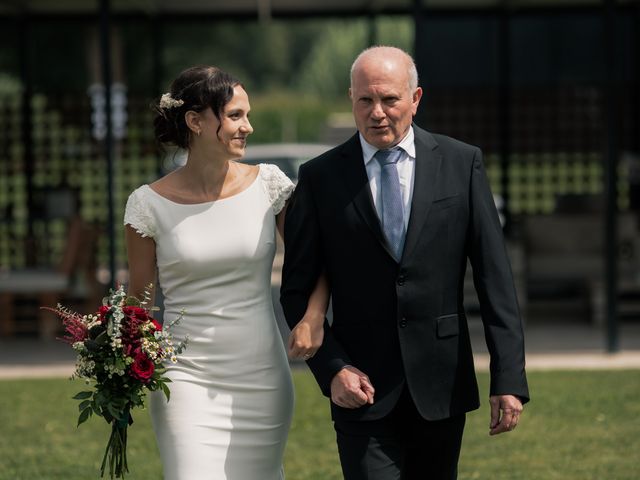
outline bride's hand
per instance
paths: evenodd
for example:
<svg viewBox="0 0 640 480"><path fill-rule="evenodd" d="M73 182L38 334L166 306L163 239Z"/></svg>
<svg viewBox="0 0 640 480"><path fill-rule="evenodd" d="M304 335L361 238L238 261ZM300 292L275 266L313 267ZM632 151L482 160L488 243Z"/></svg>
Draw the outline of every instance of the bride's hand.
<svg viewBox="0 0 640 480"><path fill-rule="evenodd" d="M322 344L324 333L323 327L324 321L324 315L311 317L307 313L292 330L288 342L288 354L290 358L307 360L315 354Z"/></svg>

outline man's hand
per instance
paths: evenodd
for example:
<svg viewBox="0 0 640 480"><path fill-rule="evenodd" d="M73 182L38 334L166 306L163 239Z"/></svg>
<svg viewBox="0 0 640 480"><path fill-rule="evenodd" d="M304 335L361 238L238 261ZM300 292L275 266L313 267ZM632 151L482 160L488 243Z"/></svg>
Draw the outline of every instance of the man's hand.
<svg viewBox="0 0 640 480"><path fill-rule="evenodd" d="M494 435L513 430L517 426L520 414L522 413L523 407L521 402L516 396L510 395L499 395L495 396L490 396L491 415L490 428L490 435Z"/></svg>
<svg viewBox="0 0 640 480"><path fill-rule="evenodd" d="M340 407L354 409L360 407L368 403L373 404L375 391L370 381L368 376L353 366L346 366L337 373L333 378L331 382L331 401Z"/></svg>

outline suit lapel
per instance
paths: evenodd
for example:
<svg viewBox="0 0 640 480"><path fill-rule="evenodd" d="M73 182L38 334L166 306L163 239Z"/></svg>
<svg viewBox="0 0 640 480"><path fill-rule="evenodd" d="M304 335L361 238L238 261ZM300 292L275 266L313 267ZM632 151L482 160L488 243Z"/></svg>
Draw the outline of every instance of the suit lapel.
<svg viewBox="0 0 640 480"><path fill-rule="evenodd" d="M369 185L369 181L364 164L362 150L358 134L357 133L345 144L342 154L343 158L340 164L344 165L344 179L350 196L357 211L376 238L392 258L395 258L388 244L375 209Z"/></svg>
<svg viewBox="0 0 640 480"><path fill-rule="evenodd" d="M402 256L402 260L408 258L417 243L429 213L435 192L442 159L441 155L437 152L437 143L432 135L414 125L416 156L413 194L406 238Z"/></svg>

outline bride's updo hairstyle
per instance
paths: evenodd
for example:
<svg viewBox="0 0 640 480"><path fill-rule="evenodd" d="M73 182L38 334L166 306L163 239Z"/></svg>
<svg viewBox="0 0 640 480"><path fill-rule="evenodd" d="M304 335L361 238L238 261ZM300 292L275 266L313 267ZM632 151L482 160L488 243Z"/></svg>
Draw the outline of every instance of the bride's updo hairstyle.
<svg viewBox="0 0 640 480"><path fill-rule="evenodd" d="M224 108L234 95L234 87L241 85L240 81L231 75L214 66L195 66L184 71L172 82L169 92L162 95L158 103L154 107L156 114L154 121L154 130L157 141L163 144L174 145L184 149L189 147L191 132L185 121L185 112L190 111L201 112L210 107L220 122Z"/></svg>

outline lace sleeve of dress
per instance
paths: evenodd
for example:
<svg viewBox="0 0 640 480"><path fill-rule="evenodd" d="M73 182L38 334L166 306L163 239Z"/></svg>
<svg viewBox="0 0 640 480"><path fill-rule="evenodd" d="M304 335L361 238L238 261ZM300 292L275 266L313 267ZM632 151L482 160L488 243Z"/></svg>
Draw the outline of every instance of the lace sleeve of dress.
<svg viewBox="0 0 640 480"><path fill-rule="evenodd" d="M260 174L268 197L275 215L279 214L283 207L295 188L293 183L276 165L268 164L260 164Z"/></svg>
<svg viewBox="0 0 640 480"><path fill-rule="evenodd" d="M149 237L154 238L156 234L156 228L154 219L146 197L143 191L144 187L140 187L131 193L128 199L125 210L124 219L124 225L129 225L135 229L142 237Z"/></svg>

